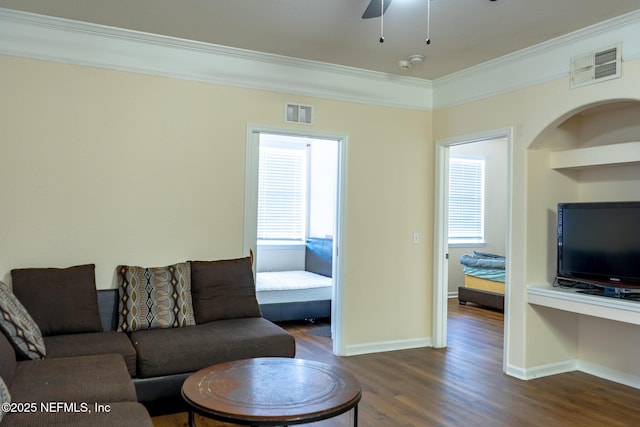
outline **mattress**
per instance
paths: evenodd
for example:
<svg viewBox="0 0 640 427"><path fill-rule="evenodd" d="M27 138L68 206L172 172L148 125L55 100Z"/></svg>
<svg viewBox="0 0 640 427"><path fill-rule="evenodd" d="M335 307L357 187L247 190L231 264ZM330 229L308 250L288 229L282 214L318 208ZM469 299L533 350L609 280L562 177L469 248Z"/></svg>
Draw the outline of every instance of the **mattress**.
<svg viewBox="0 0 640 427"><path fill-rule="evenodd" d="M268 304L325 300L332 300L332 278L306 271L282 271L280 272L261 272L256 274L256 295L259 304Z"/></svg>
<svg viewBox="0 0 640 427"><path fill-rule="evenodd" d="M460 262L463 266L463 271L465 275L497 282L505 283L505 257L499 255L483 253L474 251L473 255L464 255L460 258Z"/></svg>
<svg viewBox="0 0 640 427"><path fill-rule="evenodd" d="M465 287L478 290L487 291L500 294L504 294L505 290L505 286L504 282L490 280L477 277L470 275L465 275Z"/></svg>
<svg viewBox="0 0 640 427"><path fill-rule="evenodd" d="M491 269L484 269L464 266L463 270L464 274L470 276L476 277L482 279L490 280L505 283L505 270Z"/></svg>

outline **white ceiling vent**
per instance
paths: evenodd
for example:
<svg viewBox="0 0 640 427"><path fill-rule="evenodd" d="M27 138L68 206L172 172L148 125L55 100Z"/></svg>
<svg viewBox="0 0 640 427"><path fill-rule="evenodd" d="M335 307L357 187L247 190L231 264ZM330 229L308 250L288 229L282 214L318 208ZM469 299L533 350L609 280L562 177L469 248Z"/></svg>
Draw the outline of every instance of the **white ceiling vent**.
<svg viewBox="0 0 640 427"><path fill-rule="evenodd" d="M308 124L312 124L312 120L313 110L312 106L299 104L286 103L285 108L285 122L290 123Z"/></svg>
<svg viewBox="0 0 640 427"><path fill-rule="evenodd" d="M620 77L621 73L621 44L599 51L575 57L571 59L571 88L574 88L598 82L612 79Z"/></svg>

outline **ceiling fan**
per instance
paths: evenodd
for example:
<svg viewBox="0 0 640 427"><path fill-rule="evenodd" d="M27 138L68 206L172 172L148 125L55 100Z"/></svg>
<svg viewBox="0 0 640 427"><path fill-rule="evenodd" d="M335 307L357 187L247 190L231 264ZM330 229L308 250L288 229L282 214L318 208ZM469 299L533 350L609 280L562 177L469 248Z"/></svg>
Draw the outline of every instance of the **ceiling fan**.
<svg viewBox="0 0 640 427"><path fill-rule="evenodd" d="M380 22L381 26L380 31L380 43L384 43L384 14L389 6L392 0L370 0L370 2L362 15L362 19L376 18L380 16ZM428 35L425 43L430 44L430 39ZM430 12L430 1L432 0L427 0L427 4ZM428 22L427 27L429 27L429 23L430 19L428 15Z"/></svg>
<svg viewBox="0 0 640 427"><path fill-rule="evenodd" d="M362 19L365 19L379 17L386 11L390 4L392 0L371 0L369 4L362 15ZM495 0L488 0L491 1L497 1Z"/></svg>
<svg viewBox="0 0 640 427"><path fill-rule="evenodd" d="M392 0L371 0L369 4L363 14L361 19L365 19L379 17L386 11L390 4Z"/></svg>
<svg viewBox="0 0 640 427"><path fill-rule="evenodd" d="M380 17L381 19L381 28L380 43L384 42L383 28L384 24L384 14L390 5L392 0L370 0L370 2L362 15L362 19L366 19ZM431 41L429 36L430 18L430 6L431 0L427 0L427 31L426 44L430 44ZM498 0L488 0L494 2Z"/></svg>

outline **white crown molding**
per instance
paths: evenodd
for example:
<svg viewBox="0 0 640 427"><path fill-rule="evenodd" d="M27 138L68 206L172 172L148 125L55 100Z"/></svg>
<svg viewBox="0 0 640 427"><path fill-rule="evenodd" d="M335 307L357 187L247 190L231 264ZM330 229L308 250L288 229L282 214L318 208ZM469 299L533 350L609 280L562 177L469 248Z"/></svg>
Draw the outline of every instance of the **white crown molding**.
<svg viewBox="0 0 640 427"><path fill-rule="evenodd" d="M551 40L443 77L433 81L434 98L433 105L434 110L474 101L561 78L568 77L570 70L570 59L577 55L609 47L622 42L622 57L624 62L640 58L640 9L633 12L599 23Z"/></svg>
<svg viewBox="0 0 640 427"><path fill-rule="evenodd" d="M345 101L431 111L432 90L431 81L269 54L134 31L0 8L0 53L9 55L181 79Z"/></svg>
<svg viewBox="0 0 640 427"><path fill-rule="evenodd" d="M478 100L568 76L571 57L603 48L622 42L622 57L624 62L640 58L640 10L579 30L569 34L431 81L300 59L222 46L40 15L0 8L0 54L10 55L225 85L352 102L431 111Z"/></svg>

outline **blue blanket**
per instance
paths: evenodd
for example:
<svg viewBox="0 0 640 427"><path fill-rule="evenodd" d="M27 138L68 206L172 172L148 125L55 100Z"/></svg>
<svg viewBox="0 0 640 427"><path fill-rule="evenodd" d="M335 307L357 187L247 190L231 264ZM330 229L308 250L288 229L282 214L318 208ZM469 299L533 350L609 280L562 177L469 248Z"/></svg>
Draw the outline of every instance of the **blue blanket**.
<svg viewBox="0 0 640 427"><path fill-rule="evenodd" d="M487 253L483 253L474 251L473 255L464 254L460 259L460 263L465 266L479 268L483 268L498 269L505 270L505 257L499 255Z"/></svg>

